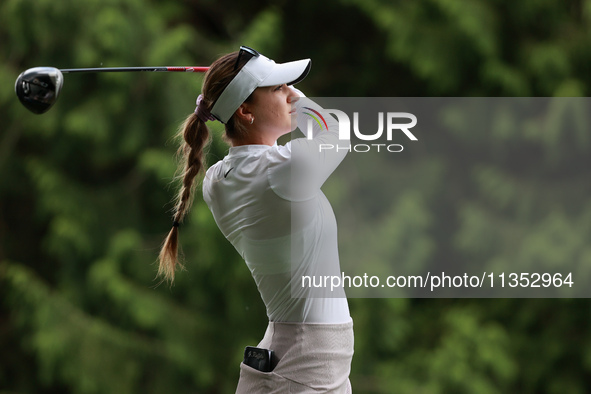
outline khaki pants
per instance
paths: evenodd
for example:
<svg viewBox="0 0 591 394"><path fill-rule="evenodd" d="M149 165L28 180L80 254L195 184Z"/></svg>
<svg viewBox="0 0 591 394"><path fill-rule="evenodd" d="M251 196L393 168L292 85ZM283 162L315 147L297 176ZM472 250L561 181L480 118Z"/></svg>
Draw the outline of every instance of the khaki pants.
<svg viewBox="0 0 591 394"><path fill-rule="evenodd" d="M351 385L349 379L350 369L353 352L353 321L342 324L305 323L286 323L270 322L263 339L257 347L273 350L278 360L277 364L272 372L261 372L242 363L240 367L240 377L236 393L240 394L265 393L340 393L345 394L352 393Z"/></svg>

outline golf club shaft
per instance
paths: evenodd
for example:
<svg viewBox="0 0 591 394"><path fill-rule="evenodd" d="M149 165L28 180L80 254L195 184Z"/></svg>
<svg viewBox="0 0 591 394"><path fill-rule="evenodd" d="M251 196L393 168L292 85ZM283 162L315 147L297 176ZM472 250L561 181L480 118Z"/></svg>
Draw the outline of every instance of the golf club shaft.
<svg viewBox="0 0 591 394"><path fill-rule="evenodd" d="M60 70L53 67L36 67L27 70L20 74L15 83L15 91L22 104L33 113L40 114L47 112L55 103L61 90L63 83L63 74L70 73L78 73L117 72L139 72L143 71L154 72L197 72L202 73L207 71L209 67L124 67L102 68L86 68L64 69Z"/></svg>
<svg viewBox="0 0 591 394"><path fill-rule="evenodd" d="M64 69L59 69L63 73L88 72L137 72L141 71L154 72L206 72L208 69L208 67L109 67L105 68L86 68Z"/></svg>

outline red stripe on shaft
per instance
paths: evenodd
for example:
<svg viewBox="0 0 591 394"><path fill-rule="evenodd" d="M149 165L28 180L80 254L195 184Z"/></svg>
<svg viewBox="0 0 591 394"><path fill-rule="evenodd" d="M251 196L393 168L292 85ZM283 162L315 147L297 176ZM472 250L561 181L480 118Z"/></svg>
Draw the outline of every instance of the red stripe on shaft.
<svg viewBox="0 0 591 394"><path fill-rule="evenodd" d="M208 67L167 67L167 71L178 72L206 72L208 69Z"/></svg>

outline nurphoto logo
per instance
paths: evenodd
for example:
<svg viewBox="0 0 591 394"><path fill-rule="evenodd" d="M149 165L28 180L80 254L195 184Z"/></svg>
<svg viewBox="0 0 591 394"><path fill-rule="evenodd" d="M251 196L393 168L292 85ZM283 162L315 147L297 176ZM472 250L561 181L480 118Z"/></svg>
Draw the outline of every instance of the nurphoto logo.
<svg viewBox="0 0 591 394"><path fill-rule="evenodd" d="M319 151L330 150L346 150L353 152L385 151L394 153L403 151L403 146L400 144L391 143L395 135L401 132L412 141L418 141L417 137L409 130L418 124L416 116L411 113L403 112L377 112L378 126L377 131L370 133L366 130L361 131L359 126L360 120L359 112L353 112L353 122L351 127L351 122L349 117L345 112L335 109L326 109L323 111L327 116L334 115L339 123L339 139L344 144L320 144ZM313 123L316 122L322 130L328 129L327 122L322 114L310 108L304 107L311 112L305 112L305 114L310 116L307 125L307 139L313 139ZM351 144L351 128L356 138L362 141L371 141L374 143L369 143ZM385 143L379 143L383 138L385 128ZM410 122L401 123L405 119Z"/></svg>

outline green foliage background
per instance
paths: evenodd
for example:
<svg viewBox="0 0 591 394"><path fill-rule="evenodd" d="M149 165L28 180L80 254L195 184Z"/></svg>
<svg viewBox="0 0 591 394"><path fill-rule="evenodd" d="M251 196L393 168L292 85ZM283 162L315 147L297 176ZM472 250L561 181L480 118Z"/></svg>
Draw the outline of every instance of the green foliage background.
<svg viewBox="0 0 591 394"><path fill-rule="evenodd" d="M3 0L0 4L0 376L0 393L233 393L243 346L258 342L266 325L265 311L246 266L218 230L199 195L181 235L188 270L179 274L175 287L156 286L154 265L160 243L170 227L169 203L174 194L175 127L193 110L201 82L201 75L140 73L67 75L59 102L44 116L33 115L21 106L14 94L14 80L24 69L45 65L61 68L113 66L204 65L244 43L280 61L311 57L314 69L301 88L310 96L589 96L591 73L591 1L585 0L397 0L262 1L66 0ZM591 264L590 127L564 135L549 135L541 131L517 136L489 133L484 129L440 137L438 155L419 154L398 164L392 180L403 186L391 205L393 214L381 223L389 235L413 231L419 241L388 244L384 251L422 262L453 258L460 262L497 258L510 262ZM351 299L356 335L356 351L351 378L356 393L586 393L591 385L590 301L581 299ZM224 156L227 148L216 136L208 158L213 162ZM460 168L464 156L479 158L471 172ZM526 164L536 157L535 169Z"/></svg>

